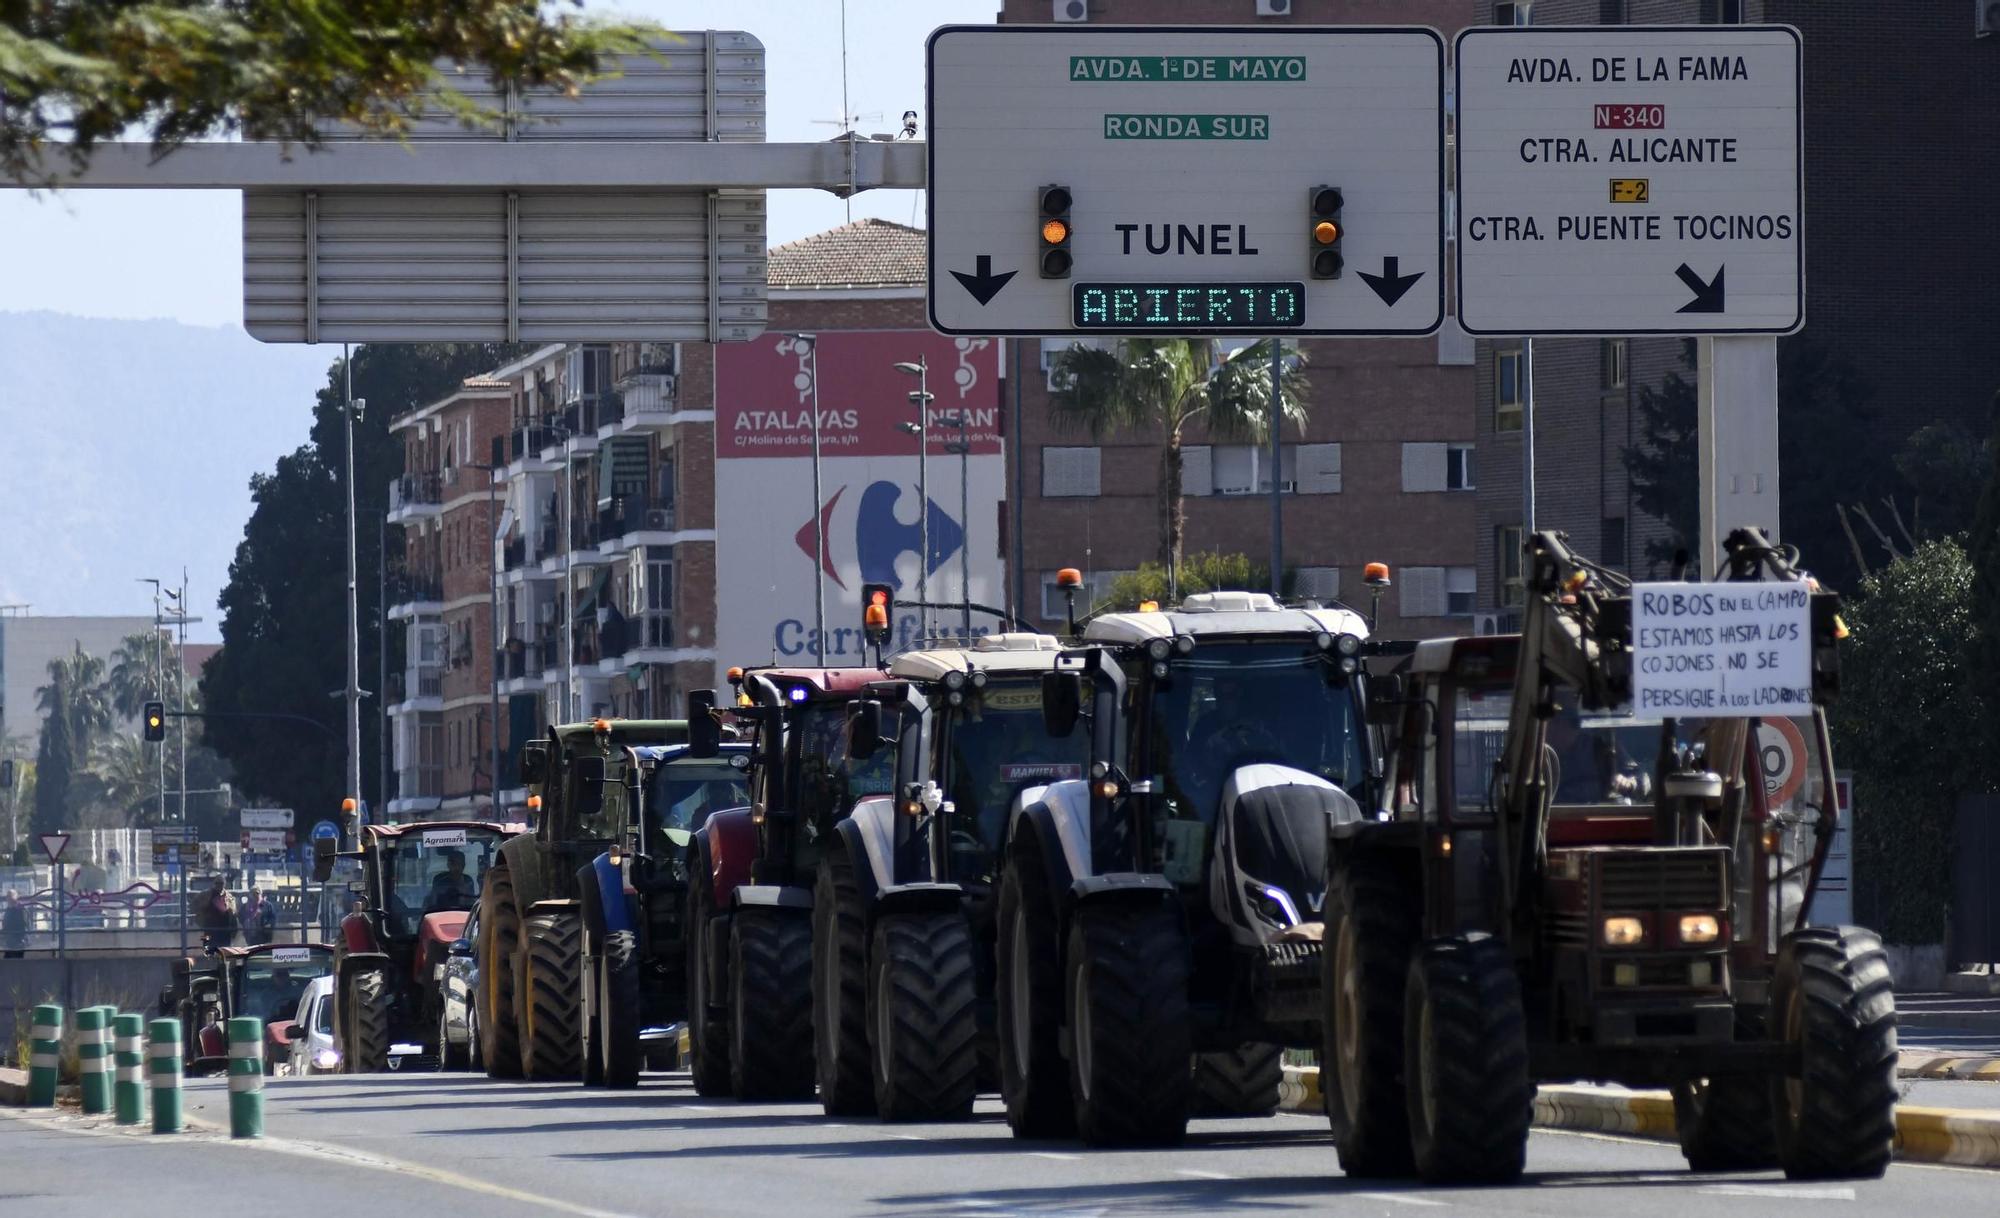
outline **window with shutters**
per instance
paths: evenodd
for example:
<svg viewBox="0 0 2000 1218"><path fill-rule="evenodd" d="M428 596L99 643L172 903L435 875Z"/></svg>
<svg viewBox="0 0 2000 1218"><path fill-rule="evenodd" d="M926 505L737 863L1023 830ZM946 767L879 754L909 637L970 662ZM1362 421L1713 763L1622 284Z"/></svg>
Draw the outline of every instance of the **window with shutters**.
<svg viewBox="0 0 2000 1218"><path fill-rule="evenodd" d="M1182 449L1181 490L1184 497L1204 497L1215 493L1212 475L1212 449L1208 446L1189 446Z"/></svg>
<svg viewBox="0 0 2000 1218"><path fill-rule="evenodd" d="M1211 447L1211 474L1214 494L1224 496L1253 494L1257 486L1257 449L1248 445L1219 445Z"/></svg>
<svg viewBox="0 0 2000 1218"><path fill-rule="evenodd" d="M1066 388L1066 384L1058 380L1053 368L1056 356L1074 347L1104 351L1115 350L1116 339L1093 337L1075 337L1077 338L1045 339L1040 343L1040 366L1045 376L1045 383L1048 391L1054 393Z"/></svg>
<svg viewBox="0 0 2000 1218"><path fill-rule="evenodd" d="M1476 486L1474 475L1474 446L1469 444L1452 444L1447 446L1446 457L1446 489L1453 491L1473 490Z"/></svg>
<svg viewBox="0 0 2000 1218"><path fill-rule="evenodd" d="M1446 470L1446 445L1442 443L1422 442L1407 442L1402 445L1402 489L1407 493L1443 492L1447 487Z"/></svg>
<svg viewBox="0 0 2000 1218"><path fill-rule="evenodd" d="M1400 574L1400 614L1407 619L1445 616L1447 611L1445 568L1432 566L1428 567L1406 567Z"/></svg>
<svg viewBox="0 0 2000 1218"><path fill-rule="evenodd" d="M1300 597L1329 603L1338 599L1340 586L1339 567L1315 567L1309 566L1294 569L1294 594Z"/></svg>
<svg viewBox="0 0 2000 1218"><path fill-rule="evenodd" d="M1341 445L1337 443L1303 444L1295 446L1296 490L1302 494L1332 494L1341 492Z"/></svg>
<svg viewBox="0 0 2000 1218"><path fill-rule="evenodd" d="M1501 432L1522 430L1523 422L1523 404L1525 397L1525 379L1523 357L1520 348L1495 351L1495 406L1494 429Z"/></svg>
<svg viewBox="0 0 2000 1218"><path fill-rule="evenodd" d="M1505 26L1529 26L1532 22L1531 15L1532 5L1531 0L1514 0L1507 2L1503 1L1494 5L1493 24Z"/></svg>
<svg viewBox="0 0 2000 1218"><path fill-rule="evenodd" d="M1629 568L1627 519L1622 516L1603 518L1601 522L1601 544L1599 557L1601 561L1621 569Z"/></svg>
<svg viewBox="0 0 2000 1218"><path fill-rule="evenodd" d="M1095 496L1100 493L1101 450L1094 446L1070 447L1045 446L1042 450L1042 493L1044 497L1080 497Z"/></svg>
<svg viewBox="0 0 2000 1218"><path fill-rule="evenodd" d="M1496 583L1499 593L1499 603L1505 607L1519 607L1525 603L1523 536L1522 525L1505 525L1496 529Z"/></svg>
<svg viewBox="0 0 2000 1218"><path fill-rule="evenodd" d="M1445 567L1444 580L1446 601L1445 611L1448 615L1457 616L1470 615L1475 609L1477 582L1475 567Z"/></svg>

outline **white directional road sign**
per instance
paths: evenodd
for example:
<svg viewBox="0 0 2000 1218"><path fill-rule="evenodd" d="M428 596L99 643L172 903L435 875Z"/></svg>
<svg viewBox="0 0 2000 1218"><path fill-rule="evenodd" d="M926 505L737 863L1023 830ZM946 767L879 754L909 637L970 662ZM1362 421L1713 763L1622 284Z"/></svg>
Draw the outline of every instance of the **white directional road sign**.
<svg viewBox="0 0 2000 1218"><path fill-rule="evenodd" d="M1804 272L1801 221L1800 39L1796 30L1780 26L1613 27L1471 27L1457 36L1457 284L1460 323L1473 334L1784 334L1803 325Z"/></svg>
<svg viewBox="0 0 2000 1218"><path fill-rule="evenodd" d="M1146 333L1428 334L1442 320L1443 44L1436 32L1420 28L943 26L928 40L930 318L938 331L960 335ZM1041 191L1054 184L1070 192L1069 275L1043 277ZM1342 194L1339 278L1313 277L1314 188L1331 186Z"/></svg>

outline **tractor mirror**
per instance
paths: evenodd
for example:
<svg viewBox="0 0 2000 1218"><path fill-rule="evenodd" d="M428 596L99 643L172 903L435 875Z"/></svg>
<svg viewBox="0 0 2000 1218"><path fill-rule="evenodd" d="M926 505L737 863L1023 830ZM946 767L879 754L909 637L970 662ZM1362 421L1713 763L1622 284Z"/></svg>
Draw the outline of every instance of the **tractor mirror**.
<svg viewBox="0 0 2000 1218"><path fill-rule="evenodd" d="M519 761L520 780L524 786L542 783L547 779L548 751L546 741L537 740L524 743L521 750Z"/></svg>
<svg viewBox="0 0 2000 1218"><path fill-rule="evenodd" d="M316 883L325 884L331 875L335 864L338 843L332 839L318 838L314 840L313 878Z"/></svg>
<svg viewBox="0 0 2000 1218"><path fill-rule="evenodd" d="M721 728L713 713L716 705L716 696L714 690L696 690L689 693L687 715L689 739L688 755L697 758L709 758L719 755Z"/></svg>
<svg viewBox="0 0 2000 1218"><path fill-rule="evenodd" d="M597 814L602 808L605 777L604 759L599 756L585 756L577 759L573 764L573 774L575 801L575 814L579 817L587 817Z"/></svg>
<svg viewBox="0 0 2000 1218"><path fill-rule="evenodd" d="M472 945L469 939L460 938L451 942L448 947L448 955L454 957L469 957L473 955Z"/></svg>
<svg viewBox="0 0 2000 1218"><path fill-rule="evenodd" d="M882 703L873 699L863 699L855 703L850 713L848 755L851 760L865 761L874 755L882 743Z"/></svg>
<svg viewBox="0 0 2000 1218"><path fill-rule="evenodd" d="M1382 676L1371 677L1368 684L1367 717L1372 726L1392 726L1396 723L1407 700L1402 674L1387 674Z"/></svg>
<svg viewBox="0 0 2000 1218"><path fill-rule="evenodd" d="M1045 730L1052 738L1066 738L1072 733L1081 715L1081 678L1078 672L1068 669L1058 669L1044 674L1042 678L1042 708Z"/></svg>

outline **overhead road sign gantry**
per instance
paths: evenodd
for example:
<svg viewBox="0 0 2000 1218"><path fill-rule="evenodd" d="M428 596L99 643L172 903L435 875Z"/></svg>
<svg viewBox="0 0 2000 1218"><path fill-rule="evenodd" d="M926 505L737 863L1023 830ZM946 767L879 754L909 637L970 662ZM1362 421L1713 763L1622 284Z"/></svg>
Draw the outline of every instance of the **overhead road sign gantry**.
<svg viewBox="0 0 2000 1218"><path fill-rule="evenodd" d="M1801 39L1791 26L1470 27L1456 38L1457 160L1456 278L1459 322L1475 335L1700 335L1793 333L1803 325Z"/></svg>
<svg viewBox="0 0 2000 1218"><path fill-rule="evenodd" d="M1443 317L1443 39L1422 27L1010 26L942 26L928 41L930 319L942 333L968 335L1164 334L1421 335L1436 331Z"/></svg>

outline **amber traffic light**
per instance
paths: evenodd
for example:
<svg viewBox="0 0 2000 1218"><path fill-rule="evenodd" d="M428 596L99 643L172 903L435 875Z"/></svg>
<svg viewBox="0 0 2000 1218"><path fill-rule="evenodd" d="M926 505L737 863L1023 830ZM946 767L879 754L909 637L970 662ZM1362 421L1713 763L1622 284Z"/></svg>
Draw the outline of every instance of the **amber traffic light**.
<svg viewBox="0 0 2000 1218"><path fill-rule="evenodd" d="M164 703L160 701L152 701L144 703L142 716L143 730L143 739L148 742L163 742L165 733L165 718Z"/></svg>
<svg viewBox="0 0 2000 1218"><path fill-rule="evenodd" d="M1069 246L1073 230L1070 218L1072 195L1065 185L1046 185L1038 191L1039 236L1040 240L1039 271L1042 278L1069 278L1073 261Z"/></svg>
<svg viewBox="0 0 2000 1218"><path fill-rule="evenodd" d="M1309 191L1309 265L1311 278L1336 279L1340 277L1344 263L1341 247L1345 229L1340 216L1345 201L1342 191L1334 186L1318 185Z"/></svg>
<svg viewBox="0 0 2000 1218"><path fill-rule="evenodd" d="M890 635L890 626L893 597L890 584L864 584L863 591L863 636L869 643L879 647L887 643Z"/></svg>

